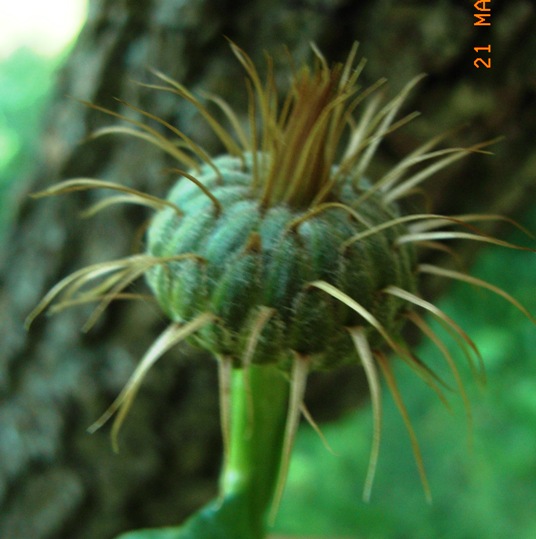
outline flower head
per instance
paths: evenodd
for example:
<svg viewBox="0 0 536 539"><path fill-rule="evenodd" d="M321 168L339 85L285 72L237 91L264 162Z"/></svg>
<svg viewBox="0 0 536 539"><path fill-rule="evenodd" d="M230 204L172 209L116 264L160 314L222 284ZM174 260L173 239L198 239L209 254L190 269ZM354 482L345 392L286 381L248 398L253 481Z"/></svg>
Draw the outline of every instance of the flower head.
<svg viewBox="0 0 536 539"><path fill-rule="evenodd" d="M442 137L424 143L380 178L367 179L367 169L382 139L414 116L397 120L398 111L418 77L387 103L374 94L382 82L362 91L356 84L362 65L355 67L356 46L352 49L345 63L330 66L316 49L314 64L293 71L290 89L280 103L270 61L265 82L245 52L232 43L231 48L247 73L249 128L244 128L231 108L219 97L208 97L224 113L235 134L229 133L205 104L182 85L157 72L162 84L149 87L172 93L194 105L224 146L225 154L213 158L193 140L162 119L125 103L148 120L141 122L91 104L127 123L99 131L95 135L126 134L149 141L176 159L178 180L165 200L112 183L80 178L58 184L37 196L50 195L91 188L106 188L122 193L95 207L93 212L118 202L145 204L157 211L147 233L146 253L81 269L57 284L29 317L29 321L54 301L56 310L81 302L100 301L97 314L142 274L171 323L143 358L128 384L96 427L117 411L116 433L148 369L170 347L187 338L212 353L221 362L222 388L227 388L230 368L248 369L251 365L276 364L290 380L291 390L284 448L286 457L281 474L286 475L288 459L303 402L307 373L313 369L331 369L352 362L361 363L370 387L374 418L373 446L364 495L369 496L379 448L381 424L381 386L378 371L382 372L407 426L425 490L429 492L418 445L385 351L393 351L444 399L441 380L406 345L401 332L406 323L414 324L436 344L449 366L468 410L464 387L455 362L437 334L417 311L428 311L455 337L469 357L481 358L473 341L449 316L418 294L421 276L426 273L463 281L494 291L532 318L514 298L492 285L462 273L418 262L418 249L439 247L438 241L458 238L515 247L481 233L472 223L500 216L473 215L443 216L429 213L403 214L398 203L440 169L482 147L435 149ZM228 390L221 393L224 439L229 435ZM166 139L150 122L164 126L177 140ZM354 111L367 99L368 103L358 119Z"/></svg>

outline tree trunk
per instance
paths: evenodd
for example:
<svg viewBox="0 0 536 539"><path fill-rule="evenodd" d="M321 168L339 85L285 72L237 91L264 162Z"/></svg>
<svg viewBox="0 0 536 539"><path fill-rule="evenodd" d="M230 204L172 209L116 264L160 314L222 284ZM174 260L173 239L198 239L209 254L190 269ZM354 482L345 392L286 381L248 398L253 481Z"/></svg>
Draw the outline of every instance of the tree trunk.
<svg viewBox="0 0 536 539"><path fill-rule="evenodd" d="M474 155L427 185L438 213L488 212L520 217L535 193L533 143L536 132L536 102L528 98L534 90L527 75L536 55L535 12L530 0L492 4L491 27L475 27L472 3L325 0L226 2L203 0L92 0L86 26L58 79L56 97L50 108L38 171L28 184L27 194L72 177L92 177L110 180L163 197L173 179L163 171L171 165L163 154L141 141L126 137L106 137L80 144L95 129L116 121L76 101L86 100L124 113L120 98L169 121L214 153L221 151L203 123L187 105L168 93L148 89L131 81L156 82L149 68L156 68L193 90L216 92L242 111L246 96L241 69L223 36L227 36L247 51L262 71L265 50L283 59L278 66L285 73L283 44L288 46L297 63L309 56L309 42L314 41L330 61L344 58L355 39L361 41L361 54L369 60L363 76L363 86L387 75L394 91L421 71L429 74L413 95L408 111L418 108L425 117L392 134L381 151L378 168L388 167L433 134L469 124L452 138L455 145L465 145L505 135L506 139L494 147L495 157ZM36 321L28 334L23 327L24 319L51 285L79 267L131 254L136 235L149 215L139 208L115 207L87 221L77 214L102 193L88 192L37 201L23 197L9 243L3 250L1 281L0 372L0 537L15 539L106 539L131 528L176 524L214 494L221 456L215 361L187 347L168 353L147 379L121 433L121 454L113 454L105 428L90 436L85 430L114 399L143 353L166 324L162 313L146 302L115 302L87 335L79 331L91 310L82 306ZM329 418L359 401L367 392L359 369L342 374L315 377L308 395L318 418ZM475 47L491 44L492 69L474 68Z"/></svg>

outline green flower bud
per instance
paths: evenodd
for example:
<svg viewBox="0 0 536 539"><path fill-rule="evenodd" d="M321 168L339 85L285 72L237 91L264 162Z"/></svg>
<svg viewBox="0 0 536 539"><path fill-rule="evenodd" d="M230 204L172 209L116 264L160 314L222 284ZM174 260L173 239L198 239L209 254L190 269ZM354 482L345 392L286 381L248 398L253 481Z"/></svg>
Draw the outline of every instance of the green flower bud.
<svg viewBox="0 0 536 539"><path fill-rule="evenodd" d="M277 506L288 467L288 459L302 406L307 374L311 369L332 369L350 362L361 363L370 387L374 419L373 446L364 496L369 496L379 449L381 424L380 369L408 428L424 489L429 493L419 447L384 349L394 351L444 399L438 377L406 347L400 331L407 322L414 324L438 347L450 369L469 413L469 404L455 362L437 334L417 312L422 308L440 321L472 361L471 351L481 360L474 342L451 318L419 295L421 275L429 274L468 282L499 294L534 321L523 306L500 288L462 273L417 262L417 248L441 248L438 240L465 239L519 248L481 233L471 223L502 217L481 215L444 216L427 213L403 215L397 204L440 169L489 143L466 148L435 150L441 136L420 146L383 176L367 182L367 172L379 143L393 130L411 117L395 122L396 114L418 77L382 107L379 99L372 99L359 120L354 118L355 108L381 84L359 93L357 83L360 69L354 67L356 47L352 49L345 63L330 67L317 50L315 66L293 70L292 84L280 106L271 63L264 83L249 57L234 44L230 46L249 76L249 131L245 130L231 108L218 97L212 97L236 132L230 135L205 104L177 82L159 73L155 73L166 85L159 88L176 94L193 104L226 149L224 155L214 158L166 121L125 103L140 115L167 128L179 140L169 140L144 122L92 105L132 125L103 129L95 135L126 134L151 142L182 165L176 172L181 176L165 200L113 183L83 178L69 180L36 195L41 196L95 188L118 190L122 194L94 206L92 213L118 202L142 204L157 210L148 230L146 253L83 268L55 285L28 318L28 322L58 298L55 309L97 300L101 301L88 325L138 277L145 275L153 294L172 322L147 352L125 388L94 428L118 411L115 435L147 371L168 349L186 338L212 353L220 361L223 436L229 448L231 370L254 368L258 379L260 370L288 377L290 386L281 471L274 502ZM451 230L452 226L468 227L470 232Z"/></svg>
<svg viewBox="0 0 536 539"><path fill-rule="evenodd" d="M149 284L162 308L172 320L182 323L203 312L212 312L217 318L191 339L217 356L231 356L239 364L244 355L251 329L261 306L274 310L262 333L262 337L251 359L253 363L277 363L286 370L293 350L311 358L313 368L333 368L356 359L346 327L367 326L367 335L371 343L380 344L381 337L360 315L334 298L310 286L311 282L323 280L353 298L378 320L388 333L396 335L404 321L402 314L408 308L401 299L381 292L390 283L413 292L416 288L416 261L412 244L394 245L397 236L409 232L403 224L344 246L344 242L356 235L399 216L396 204L385 204L379 194L371 195L362 211L364 218L359 219L355 202L368 188L354 186L351 177L342 178L331 194L329 206L315 212L281 203L263 209L255 191L251 155L246 154L242 160L225 156L212 160L221 177L205 164L196 175L197 180L207 188L219 204L186 178L179 179L169 196L168 201L182 210L180 216L169 206L157 212L149 228L147 253L154 257L170 257L193 252L198 257L153 267L147 274ZM268 168L269 155L259 154L257 158L262 169Z"/></svg>

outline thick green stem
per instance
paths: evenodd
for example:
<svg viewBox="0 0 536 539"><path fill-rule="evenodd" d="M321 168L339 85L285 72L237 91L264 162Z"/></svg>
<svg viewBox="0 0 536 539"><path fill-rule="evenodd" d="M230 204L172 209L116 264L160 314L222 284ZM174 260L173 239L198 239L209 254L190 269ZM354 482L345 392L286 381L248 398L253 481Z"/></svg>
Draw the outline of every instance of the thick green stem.
<svg viewBox="0 0 536 539"><path fill-rule="evenodd" d="M230 445L221 480L221 494L224 499L231 498L241 499L243 506L243 516L248 519L257 539L264 537L266 514L271 502L278 479L287 412L290 385L280 370L271 366L252 366L247 369L234 369L232 383L232 405Z"/></svg>
<svg viewBox="0 0 536 539"><path fill-rule="evenodd" d="M282 457L290 384L281 371L272 366L251 366L247 369L232 369L232 403L229 445L221 477L220 496L193 515L181 526L148 530L140 530L121 535L120 539L262 539L266 538L267 516L277 484Z"/></svg>

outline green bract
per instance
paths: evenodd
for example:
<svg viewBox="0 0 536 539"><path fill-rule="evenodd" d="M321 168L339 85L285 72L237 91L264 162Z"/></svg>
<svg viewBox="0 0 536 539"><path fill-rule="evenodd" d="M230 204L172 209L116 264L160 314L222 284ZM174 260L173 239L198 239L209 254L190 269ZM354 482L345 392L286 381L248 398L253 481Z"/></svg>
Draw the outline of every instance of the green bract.
<svg viewBox="0 0 536 539"><path fill-rule="evenodd" d="M368 187L355 187L349 177L340 180L330 197L332 204L317 212L296 210L284 203L261 209L258 195L252 187L251 155L246 155L245 161L224 155L212 161L221 175L205 164L196 175L197 180L220 202L218 206L195 184L181 177L167 199L182 210L180 215L170 207L160 210L153 219L148 232L148 252L151 256L167 258L182 254L195 254L196 258L175 261L152 268L147 275L149 284L163 309L172 320L182 323L207 310L218 318L191 338L215 355L233 357L237 366L242 361L252 329L262 308L272 309L250 361L254 363L276 363L288 370L293 351L311 357L313 367L330 368L355 360L355 350L346 327L367 325L363 317L336 299L308 285L321 279L352 297L379 321L388 332L397 334L404 321L400 313L408 308L400 298L382 293L385 287L392 284L413 292L416 287L416 263L412 244L395 246L395 239L409 230L402 224L346 245L349 238L399 216L395 203L386 204L378 194L371 196L366 204L352 212L354 204ZM379 336L370 325L366 333L372 343L379 344ZM258 155L262 167L266 156Z"/></svg>

